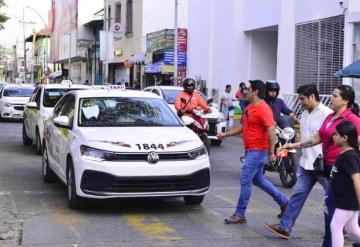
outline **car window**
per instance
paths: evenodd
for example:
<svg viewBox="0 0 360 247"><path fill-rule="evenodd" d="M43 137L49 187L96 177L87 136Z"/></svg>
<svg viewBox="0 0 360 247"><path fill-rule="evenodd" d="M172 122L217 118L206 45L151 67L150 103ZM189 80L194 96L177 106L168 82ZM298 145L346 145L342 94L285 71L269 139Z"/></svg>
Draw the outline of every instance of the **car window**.
<svg viewBox="0 0 360 247"><path fill-rule="evenodd" d="M43 102L43 106L46 107L54 107L56 104L62 97L64 95L68 92L75 89L71 88L59 88L55 89L53 88L51 89L45 89L44 91Z"/></svg>
<svg viewBox="0 0 360 247"><path fill-rule="evenodd" d="M30 97L32 94L34 90L34 88L16 87L7 87L5 88L4 89L3 96L8 97Z"/></svg>
<svg viewBox="0 0 360 247"><path fill-rule="evenodd" d="M68 117L70 122L70 126L72 126L74 117L75 103L75 96L73 95L67 95L69 96L66 103L65 103L61 109L59 116L66 116Z"/></svg>
<svg viewBox="0 0 360 247"><path fill-rule="evenodd" d="M69 99L70 95L64 95L66 96L62 97L56 105L53 112L54 117L56 117L60 116L61 111L64 105L65 104L66 104Z"/></svg>
<svg viewBox="0 0 360 247"><path fill-rule="evenodd" d="M150 88L146 89L144 89L144 91L149 92L151 92L152 89Z"/></svg>
<svg viewBox="0 0 360 247"><path fill-rule="evenodd" d="M163 89L162 91L164 99L168 104L175 104L175 101L178 94L182 92L182 90L167 90Z"/></svg>
<svg viewBox="0 0 360 247"><path fill-rule="evenodd" d="M154 93L160 96L160 92L156 89L154 89L153 88L152 93Z"/></svg>
<svg viewBox="0 0 360 247"><path fill-rule="evenodd" d="M40 87L37 93L34 98L35 103L36 101L37 106L40 106L41 90L41 89Z"/></svg>
<svg viewBox="0 0 360 247"><path fill-rule="evenodd" d="M139 127L150 126L182 126L182 124L172 111L162 99L134 97L132 98L118 97L105 97L103 98L84 98L80 99L79 108L79 120L78 122L79 126L85 126L89 127L100 126L104 127L109 126Z"/></svg>
<svg viewBox="0 0 360 247"><path fill-rule="evenodd" d="M35 102L35 98L40 89L40 87L37 87L33 92L30 98L30 102Z"/></svg>

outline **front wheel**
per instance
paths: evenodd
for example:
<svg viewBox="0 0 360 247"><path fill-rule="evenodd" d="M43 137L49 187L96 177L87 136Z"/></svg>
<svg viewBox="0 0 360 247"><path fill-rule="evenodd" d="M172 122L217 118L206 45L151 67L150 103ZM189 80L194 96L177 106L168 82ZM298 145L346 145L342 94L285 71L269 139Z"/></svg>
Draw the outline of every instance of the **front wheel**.
<svg viewBox="0 0 360 247"><path fill-rule="evenodd" d="M204 199L204 195L200 195L202 196L184 196L184 200L186 204L193 205L197 205L201 204Z"/></svg>
<svg viewBox="0 0 360 247"><path fill-rule="evenodd" d="M49 165L48 154L47 150L46 145L42 145L44 146L44 148L42 156L42 173L43 179L45 183L51 183L56 181L56 176L52 169L51 169Z"/></svg>
<svg viewBox="0 0 360 247"><path fill-rule="evenodd" d="M292 188L295 184L297 180L296 173L297 167L295 154L291 153L289 153L288 157L282 159L279 165L279 171L280 179L284 187L288 188Z"/></svg>
<svg viewBox="0 0 360 247"><path fill-rule="evenodd" d="M67 173L67 190L68 204L69 208L74 209L76 209L81 208L82 204L82 198L77 195L76 191L76 187L75 174L72 162L70 161L68 166Z"/></svg>
<svg viewBox="0 0 360 247"><path fill-rule="evenodd" d="M22 131L22 135L23 145L27 146L31 145L33 141L28 137L26 131L25 124L23 124Z"/></svg>
<svg viewBox="0 0 360 247"><path fill-rule="evenodd" d="M40 137L39 131L37 129L36 131L36 144L35 142L36 146L36 153L39 155L43 154L42 153L42 147Z"/></svg>

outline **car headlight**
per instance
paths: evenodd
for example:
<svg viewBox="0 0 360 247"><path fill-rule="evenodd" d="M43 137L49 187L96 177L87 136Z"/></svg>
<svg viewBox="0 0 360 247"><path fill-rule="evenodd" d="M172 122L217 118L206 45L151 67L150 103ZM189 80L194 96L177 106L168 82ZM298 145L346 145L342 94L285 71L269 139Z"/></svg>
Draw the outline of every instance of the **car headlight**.
<svg viewBox="0 0 360 247"><path fill-rule="evenodd" d="M11 107L13 105L10 103L5 103L4 106L7 107Z"/></svg>
<svg viewBox="0 0 360 247"><path fill-rule="evenodd" d="M202 159L207 157L207 151L205 147L206 146L200 146L202 147L193 150L189 152L190 157L193 159Z"/></svg>
<svg viewBox="0 0 360 247"><path fill-rule="evenodd" d="M106 160L106 153L105 151L93 148L83 145L80 146L81 155L83 158L88 160L101 162L102 161Z"/></svg>

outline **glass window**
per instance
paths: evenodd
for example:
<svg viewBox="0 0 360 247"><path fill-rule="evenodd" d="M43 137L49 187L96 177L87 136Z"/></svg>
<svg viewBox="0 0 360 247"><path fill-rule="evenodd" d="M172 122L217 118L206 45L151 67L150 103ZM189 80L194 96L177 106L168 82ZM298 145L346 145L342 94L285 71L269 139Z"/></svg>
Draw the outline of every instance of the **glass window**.
<svg viewBox="0 0 360 247"><path fill-rule="evenodd" d="M116 3L115 4L115 22L117 23L121 23L121 4L122 3L118 2Z"/></svg>
<svg viewBox="0 0 360 247"><path fill-rule="evenodd" d="M152 93L154 93L160 96L160 92L156 89L154 89L153 88Z"/></svg>
<svg viewBox="0 0 360 247"><path fill-rule="evenodd" d="M74 117L75 103L75 96L73 95L69 95L67 102L65 103L61 109L60 116L67 116L69 118L70 126L72 126Z"/></svg>
<svg viewBox="0 0 360 247"><path fill-rule="evenodd" d="M34 90L34 88L30 88L14 87L8 87L4 89L3 96L8 97L30 97L32 94Z"/></svg>
<svg viewBox="0 0 360 247"><path fill-rule="evenodd" d="M144 98L105 97L107 98L80 98L79 117L78 125L80 126L95 127L93 126L110 127L119 126L124 127L164 126L182 126L182 124L172 111L162 99Z"/></svg>
<svg viewBox="0 0 360 247"><path fill-rule="evenodd" d="M43 103L44 107L54 107L59 100L68 92L74 90L73 88L64 88L60 89L46 89L44 92Z"/></svg>
<svg viewBox="0 0 360 247"><path fill-rule="evenodd" d="M60 116L61 110L65 104L66 104L69 99L70 95L65 95L67 96L62 97L56 105L54 109L53 115L55 116L53 117L56 117Z"/></svg>
<svg viewBox="0 0 360 247"><path fill-rule="evenodd" d="M35 102L35 98L39 91L41 91L41 88L39 87L37 87L33 92L32 96L30 98L30 102Z"/></svg>
<svg viewBox="0 0 360 247"><path fill-rule="evenodd" d="M353 61L360 59L360 23L354 23L354 32L353 51ZM353 82L353 86L356 96L356 102L360 102L360 79L355 79L354 77Z"/></svg>
<svg viewBox="0 0 360 247"><path fill-rule="evenodd" d="M163 96L165 101L169 104L175 104L175 101L178 94L182 92L182 90L162 90Z"/></svg>
<svg viewBox="0 0 360 247"><path fill-rule="evenodd" d="M133 21L132 23L133 15L133 1L131 0L127 0L126 9L126 34L131 34L133 31Z"/></svg>

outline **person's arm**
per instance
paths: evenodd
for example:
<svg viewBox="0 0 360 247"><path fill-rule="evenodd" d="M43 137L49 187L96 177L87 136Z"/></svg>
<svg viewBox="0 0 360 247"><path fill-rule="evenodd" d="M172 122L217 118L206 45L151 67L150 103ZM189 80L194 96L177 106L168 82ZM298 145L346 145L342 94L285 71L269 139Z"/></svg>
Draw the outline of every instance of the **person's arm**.
<svg viewBox="0 0 360 247"><path fill-rule="evenodd" d="M351 177L353 181L354 187L356 194L359 205L360 205L360 173L354 173L356 174L352 174Z"/></svg>
<svg viewBox="0 0 360 247"><path fill-rule="evenodd" d="M303 142L289 143L284 145L283 148L290 149L295 149L306 148L314 146L320 144L322 140L319 134L317 134L313 136L308 140Z"/></svg>
<svg viewBox="0 0 360 247"><path fill-rule="evenodd" d="M269 163L272 164L275 162L276 158L274 154L275 146L276 142L275 139L275 127L274 125L266 128L269 144Z"/></svg>
<svg viewBox="0 0 360 247"><path fill-rule="evenodd" d="M196 95L198 96L196 96L198 100L198 105L206 112L210 113L211 111L211 110L208 106L207 104L202 97L198 94Z"/></svg>
<svg viewBox="0 0 360 247"><path fill-rule="evenodd" d="M218 135L217 133L217 136L219 140L223 140L228 137L236 135L240 135L243 131L243 130L242 126L238 126L228 131L219 133Z"/></svg>

